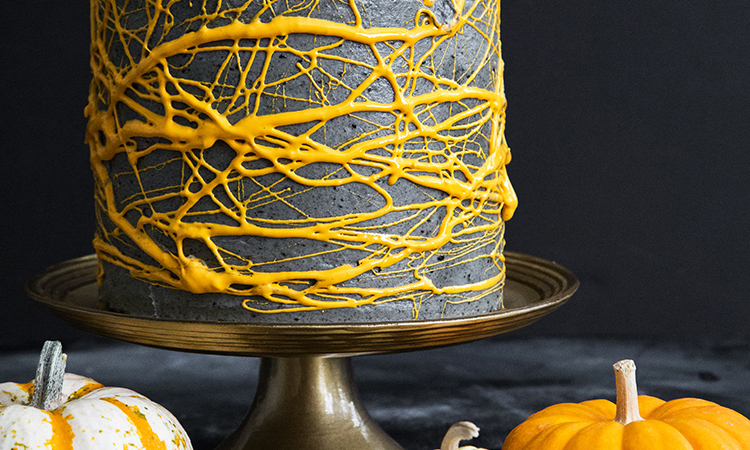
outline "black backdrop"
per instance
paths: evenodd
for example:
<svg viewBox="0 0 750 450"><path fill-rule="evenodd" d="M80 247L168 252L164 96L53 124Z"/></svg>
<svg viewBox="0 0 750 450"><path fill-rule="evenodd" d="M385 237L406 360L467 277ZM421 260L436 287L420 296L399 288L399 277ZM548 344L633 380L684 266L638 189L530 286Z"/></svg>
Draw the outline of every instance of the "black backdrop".
<svg viewBox="0 0 750 450"><path fill-rule="evenodd" d="M679 335L692 333L735 336L747 334L745 323L750 314L750 151L750 4L733 0L643 0L617 1L503 0L502 31L508 113L506 134L514 156L509 172L521 205L506 229L507 249L555 260L574 271L582 282L580 290L563 308L534 325L515 332L519 335L557 334ZM93 185L83 136L85 125L83 114L90 76L88 64L89 25L87 0L35 3L34 7L4 1L0 18L2 57L0 108L2 220L0 267L0 344L7 346L38 345L44 339L78 340L87 336L55 318L24 296L24 282L47 266L92 252L93 216Z"/></svg>

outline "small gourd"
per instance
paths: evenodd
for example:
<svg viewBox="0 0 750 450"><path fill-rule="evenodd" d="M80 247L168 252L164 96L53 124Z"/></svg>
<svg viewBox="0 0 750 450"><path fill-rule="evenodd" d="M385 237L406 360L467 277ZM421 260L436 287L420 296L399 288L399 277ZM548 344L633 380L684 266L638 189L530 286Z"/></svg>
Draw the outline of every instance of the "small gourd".
<svg viewBox="0 0 750 450"><path fill-rule="evenodd" d="M81 450L123 449L164 450L191 450L192 446L186 433L175 417L163 407L128 389L104 386L94 380L77 375L65 373L66 355L62 353L62 345L56 341L48 341L42 350L35 380L26 384L0 383L0 450L59 450L64 449Z"/></svg>
<svg viewBox="0 0 750 450"><path fill-rule="evenodd" d="M657 398L643 395L638 396L635 379L635 366L632 360L623 360L614 365L616 376L616 405L607 400L591 400L579 404L565 403L554 405L534 414L510 433L503 445L502 450L658 450L692 450L697 449L750 450L750 420L737 412L708 401L692 398L684 398L666 402Z"/></svg>

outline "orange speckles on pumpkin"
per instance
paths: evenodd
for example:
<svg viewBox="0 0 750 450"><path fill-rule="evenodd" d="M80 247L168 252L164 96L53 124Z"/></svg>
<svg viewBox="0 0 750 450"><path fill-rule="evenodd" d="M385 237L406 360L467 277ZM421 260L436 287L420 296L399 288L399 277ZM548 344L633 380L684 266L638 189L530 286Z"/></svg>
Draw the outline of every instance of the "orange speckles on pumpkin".
<svg viewBox="0 0 750 450"><path fill-rule="evenodd" d="M34 383L33 381L30 382L22 384L18 384L19 389L23 391L30 397L33 395Z"/></svg>
<svg viewBox="0 0 750 450"><path fill-rule="evenodd" d="M11 403L17 403L19 402L19 398L18 395L12 392L8 391L0 391L0 393L4 394L9 397L8 398Z"/></svg>
<svg viewBox="0 0 750 450"><path fill-rule="evenodd" d="M82 397L87 394L96 390L104 387L102 384L93 382L94 383L88 383L83 386L69 395L67 401L75 400Z"/></svg>
<svg viewBox="0 0 750 450"><path fill-rule="evenodd" d="M182 436L175 434L174 439L173 437L172 443L179 448L186 447L186 442L184 438Z"/></svg>
<svg viewBox="0 0 750 450"><path fill-rule="evenodd" d="M130 390L119 388L108 388L87 378L65 373L64 393L63 398L68 399L60 408L50 411L45 411L23 403L8 403L9 397L0 398L0 437L3 449L21 450L30 446L36 449L59 450L73 450L75 442L85 442L88 448L118 448L122 445L129 450L136 448L144 450L192 450L189 438L176 420L158 405ZM103 397L139 405L132 412L132 416L118 414L112 407L112 402L102 403ZM25 396L24 391L18 389L15 383L5 383L1 390ZM152 430L168 429L170 433L163 443ZM20 417L13 410L24 412ZM150 411L159 411L164 414L154 414ZM31 391L27 382L25 391Z"/></svg>
<svg viewBox="0 0 750 450"><path fill-rule="evenodd" d="M153 430L146 417L136 406L129 406L122 402L114 398L102 398L101 400L105 401L113 405L122 411L126 415L128 419L135 428L141 441L144 450L166 450L166 443L160 439Z"/></svg>

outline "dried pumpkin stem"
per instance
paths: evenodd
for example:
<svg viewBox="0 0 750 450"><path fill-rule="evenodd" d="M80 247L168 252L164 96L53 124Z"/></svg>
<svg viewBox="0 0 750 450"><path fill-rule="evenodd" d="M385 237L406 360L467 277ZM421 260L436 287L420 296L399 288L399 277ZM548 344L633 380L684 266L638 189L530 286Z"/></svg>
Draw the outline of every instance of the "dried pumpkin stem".
<svg viewBox="0 0 750 450"><path fill-rule="evenodd" d="M623 360L614 364L616 383L616 415L614 420L622 425L626 425L632 422L643 420L639 412L637 388L635 374L636 366L632 360Z"/></svg>
<svg viewBox="0 0 750 450"><path fill-rule="evenodd" d="M62 393L67 356L62 351L62 344L58 341L46 341L41 352L34 383L34 388L30 405L34 407L48 411L52 411L60 407L63 402Z"/></svg>
<svg viewBox="0 0 750 450"><path fill-rule="evenodd" d="M479 428L473 423L467 421L463 421L457 423L450 427L443 440L441 445L440 450L459 450L459 445L460 441L467 440L478 437L479 433Z"/></svg>

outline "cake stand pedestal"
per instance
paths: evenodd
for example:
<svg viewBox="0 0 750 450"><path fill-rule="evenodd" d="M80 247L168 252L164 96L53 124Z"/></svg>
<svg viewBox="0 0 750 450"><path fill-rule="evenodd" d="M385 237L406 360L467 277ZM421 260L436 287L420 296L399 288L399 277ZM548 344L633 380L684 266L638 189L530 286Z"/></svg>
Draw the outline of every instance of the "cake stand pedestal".
<svg viewBox="0 0 750 450"><path fill-rule="evenodd" d="M504 309L492 313L456 318L413 321L363 323L324 323L320 324L215 322L162 319L121 314L105 310L98 300L96 278L96 257L92 255L64 262L51 267L27 283L27 294L76 327L104 336L153 347L193 352L261 357L258 389L249 414L241 426L217 450L273 449L278 450L398 450L402 449L370 417L359 401L352 375L351 356L412 351L457 344L493 336L526 326L561 306L578 288L578 280L568 269L549 261L520 253L506 252L506 283L504 291Z"/></svg>

